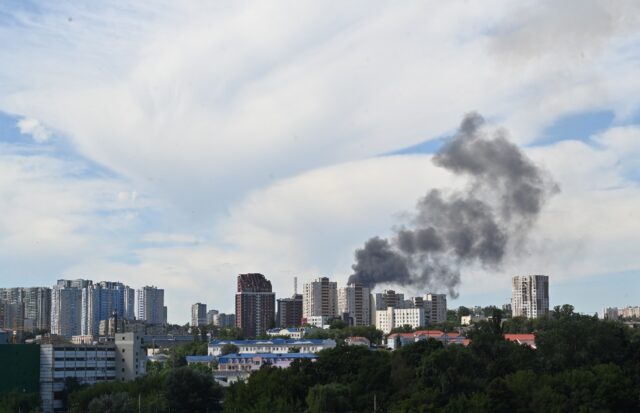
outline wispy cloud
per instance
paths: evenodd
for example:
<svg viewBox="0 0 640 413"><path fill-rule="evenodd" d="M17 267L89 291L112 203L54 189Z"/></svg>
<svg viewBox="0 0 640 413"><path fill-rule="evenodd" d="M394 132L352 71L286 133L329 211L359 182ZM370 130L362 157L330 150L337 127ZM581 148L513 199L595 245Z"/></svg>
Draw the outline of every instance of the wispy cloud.
<svg viewBox="0 0 640 413"><path fill-rule="evenodd" d="M37 280L51 282L59 273L100 277L126 275L131 282L152 280L157 273L170 285L206 285L212 281L222 287L198 292L207 297L195 297L185 289L168 296L173 321L186 319L189 299L206 300L230 306L232 292L223 288L236 271L264 271L285 290L292 275L311 276L321 272L347 276L354 246L373 233L381 233L428 188L457 183L429 166L425 155L377 156L449 134L464 113L474 109L509 129L512 139L523 145L543 139L543 148L529 148L559 179L564 191L555 203L563 210L579 205L585 210L571 216L553 215L541 224L541 234L571 243L565 233L593 214L621 214L637 204L632 171L636 146L635 131L604 131L598 147L540 134L551 123L569 114L607 110L618 120L632 115L640 105L638 4L633 1L533 2L525 5L504 0L484 2L405 2L393 5L383 1L325 4L286 1L229 3L173 2L36 2L0 5L0 61L12 63L0 66L0 110L20 117L20 131L52 146L66 145L88 163L112 172L108 176L77 173L77 162L56 152L26 159L8 145L1 154L0 244L7 250L40 256ZM10 254L13 263L0 269L0 277L18 282L12 274L35 267L20 254ZM568 274L577 273L578 259L567 263L530 261L530 266ZM626 241L631 236L617 217L607 215L611 227ZM622 192L599 199L604 187L620 187ZM594 246L613 241L606 234L595 234ZM610 260L593 258L598 269L611 264ZM49 249L30 249L35 238ZM625 254L619 262L631 265Z"/></svg>

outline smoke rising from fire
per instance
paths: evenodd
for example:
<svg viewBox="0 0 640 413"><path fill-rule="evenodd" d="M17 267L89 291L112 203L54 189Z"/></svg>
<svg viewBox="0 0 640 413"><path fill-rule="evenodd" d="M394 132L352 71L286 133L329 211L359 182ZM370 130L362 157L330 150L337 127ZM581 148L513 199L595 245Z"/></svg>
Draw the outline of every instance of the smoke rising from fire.
<svg viewBox="0 0 640 413"><path fill-rule="evenodd" d="M483 128L485 120L476 112L465 116L458 131L433 158L433 162L457 175L468 177L469 182L465 191L432 190L418 201L415 212L409 224L395 231L394 236L389 239L374 237L368 240L363 247L355 252L354 272L349 279L349 283L356 282L372 288L381 283L390 283L405 286L409 285L436 290L446 289L450 296L457 297L457 288L461 280L461 270L465 265L478 264L485 268L498 268L508 252L519 250L549 197L558 191L558 186L514 145L506 139L505 132L500 130L489 137Z"/></svg>

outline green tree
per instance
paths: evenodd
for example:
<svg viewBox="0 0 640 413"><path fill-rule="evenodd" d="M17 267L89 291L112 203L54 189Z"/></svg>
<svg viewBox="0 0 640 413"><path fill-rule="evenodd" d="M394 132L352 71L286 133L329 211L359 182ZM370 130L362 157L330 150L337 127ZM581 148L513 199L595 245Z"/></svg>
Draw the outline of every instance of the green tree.
<svg viewBox="0 0 640 413"><path fill-rule="evenodd" d="M326 385L319 384L310 388L306 400L308 406L307 413L324 413L343 412L350 411L351 407L349 399L349 391L348 387L339 383L324 384Z"/></svg>
<svg viewBox="0 0 640 413"><path fill-rule="evenodd" d="M126 392L119 392L117 393L103 395L96 398L91 401L88 406L88 413L133 413L133 404L129 396Z"/></svg>
<svg viewBox="0 0 640 413"><path fill-rule="evenodd" d="M189 368L182 367L172 370L168 375L164 383L164 394L168 402L170 410L175 413L203 412L208 410L212 412L221 410L219 404L222 394L220 387L213 380L211 375L202 373Z"/></svg>
<svg viewBox="0 0 640 413"><path fill-rule="evenodd" d="M236 345L232 343L227 343L222 346L220 351L221 355L234 354L239 352L239 347Z"/></svg>

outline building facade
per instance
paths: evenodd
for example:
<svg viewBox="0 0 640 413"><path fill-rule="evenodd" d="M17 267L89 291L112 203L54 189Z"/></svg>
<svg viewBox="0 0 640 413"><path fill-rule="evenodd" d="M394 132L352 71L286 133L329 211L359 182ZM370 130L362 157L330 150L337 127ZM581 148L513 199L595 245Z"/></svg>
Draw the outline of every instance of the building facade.
<svg viewBox="0 0 640 413"><path fill-rule="evenodd" d="M50 331L51 313L51 289L46 287L33 287L25 288L19 287L17 288L6 288L0 289L0 301L10 304L21 303L23 307L21 317L24 319L16 323L28 331L36 331L34 330L46 331Z"/></svg>
<svg viewBox="0 0 640 413"><path fill-rule="evenodd" d="M244 337L249 338L253 338L265 334L267 330L275 325L275 294L272 290L271 282L266 279L264 275L258 273L238 274L237 281L237 292L235 297L236 309L236 313L235 322L237 327L242 330Z"/></svg>
<svg viewBox="0 0 640 413"><path fill-rule="evenodd" d="M235 320L236 320L235 314L231 314L219 313L220 314L215 314L213 317L213 324L216 326L223 328L234 327L236 324Z"/></svg>
<svg viewBox="0 0 640 413"><path fill-rule="evenodd" d="M206 304L200 303L196 303L191 306L191 326L194 327L205 326L207 323L207 308Z"/></svg>
<svg viewBox="0 0 640 413"><path fill-rule="evenodd" d="M362 326L371 325L371 296L369 288L363 286L359 284L352 283L345 287L340 288L338 291L338 311L340 315L347 315L352 321L352 325Z"/></svg>
<svg viewBox="0 0 640 413"><path fill-rule="evenodd" d="M303 291L303 318L308 319L311 317L322 316L331 318L338 316L337 282L332 282L326 277L321 277L309 283L304 284Z"/></svg>
<svg viewBox="0 0 640 413"><path fill-rule="evenodd" d="M549 277L545 275L526 275L524 276L514 276L512 279L512 314L514 317L521 316L529 318L535 318L549 314Z"/></svg>
<svg viewBox="0 0 640 413"><path fill-rule="evenodd" d="M272 339L270 340L214 340L209 343L208 348L208 354L217 357L221 355L222 348L227 344L237 345L239 354L254 353L289 353L290 350L296 349L301 353L316 353L322 350L336 347L336 342L331 339Z"/></svg>
<svg viewBox="0 0 640 413"><path fill-rule="evenodd" d="M446 322L447 318L447 301L446 294L435 294L429 293L424 296L423 303L426 317L428 322L432 324L440 324Z"/></svg>
<svg viewBox="0 0 640 413"><path fill-rule="evenodd" d="M208 310L206 316L206 321L208 325L214 325L214 320L215 316L219 314L219 311L214 309L210 310Z"/></svg>
<svg viewBox="0 0 640 413"><path fill-rule="evenodd" d="M87 287L93 283L89 280L78 279L74 280L58 280L56 285L51 289L51 333L68 338L81 334L82 306L82 291Z"/></svg>
<svg viewBox="0 0 640 413"><path fill-rule="evenodd" d="M79 345L62 345L44 344L40 346L40 387L41 407L43 412L48 413L61 410L63 406L63 394L65 378L75 378L82 384L94 384L107 381L120 380L125 381L132 380L145 373L145 360L141 337L131 333L117 334L114 341L101 344Z"/></svg>
<svg viewBox="0 0 640 413"><path fill-rule="evenodd" d="M376 328L386 334L390 333L395 328L407 325L415 329L420 327L426 325L425 312L423 308L400 308L389 307L385 310L380 310L376 311Z"/></svg>
<svg viewBox="0 0 640 413"><path fill-rule="evenodd" d="M295 294L290 298L282 298L277 300L277 310L276 325L282 328L293 327L297 327L301 326L303 315L303 298L302 294Z"/></svg>
<svg viewBox="0 0 640 413"><path fill-rule="evenodd" d="M153 286L145 286L137 291L137 319L144 321L148 324L157 325L166 324L166 308L164 305L164 290Z"/></svg>
<svg viewBox="0 0 640 413"><path fill-rule="evenodd" d="M134 290L131 288L119 282L113 282L104 281L89 285L82 290L81 334L95 336L99 334L99 330L100 322L114 316L122 320L132 320L134 312Z"/></svg>

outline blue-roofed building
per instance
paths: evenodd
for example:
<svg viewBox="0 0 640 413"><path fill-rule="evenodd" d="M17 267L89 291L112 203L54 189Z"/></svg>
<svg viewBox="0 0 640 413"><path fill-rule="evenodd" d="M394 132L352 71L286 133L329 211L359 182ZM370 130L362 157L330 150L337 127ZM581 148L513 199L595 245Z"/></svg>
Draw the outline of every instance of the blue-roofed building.
<svg viewBox="0 0 640 413"><path fill-rule="evenodd" d="M269 340L214 340L209 343L208 350L208 354L216 357L220 356L222 347L227 344L233 344L239 348L238 354L264 353L288 353L292 349L298 349L301 354L310 353L312 354L328 348L335 348L336 342L331 339L271 339Z"/></svg>
<svg viewBox="0 0 640 413"><path fill-rule="evenodd" d="M249 372L258 370L264 365L269 365L281 368L288 368L293 361L303 359L315 361L318 357L317 355L308 353L248 353L244 354L227 354L218 358L218 370L223 371L238 371Z"/></svg>
<svg viewBox="0 0 640 413"><path fill-rule="evenodd" d="M215 356L205 355L197 355L195 356L186 356L185 358L188 365L196 364L200 364L205 365L211 368L215 360Z"/></svg>

